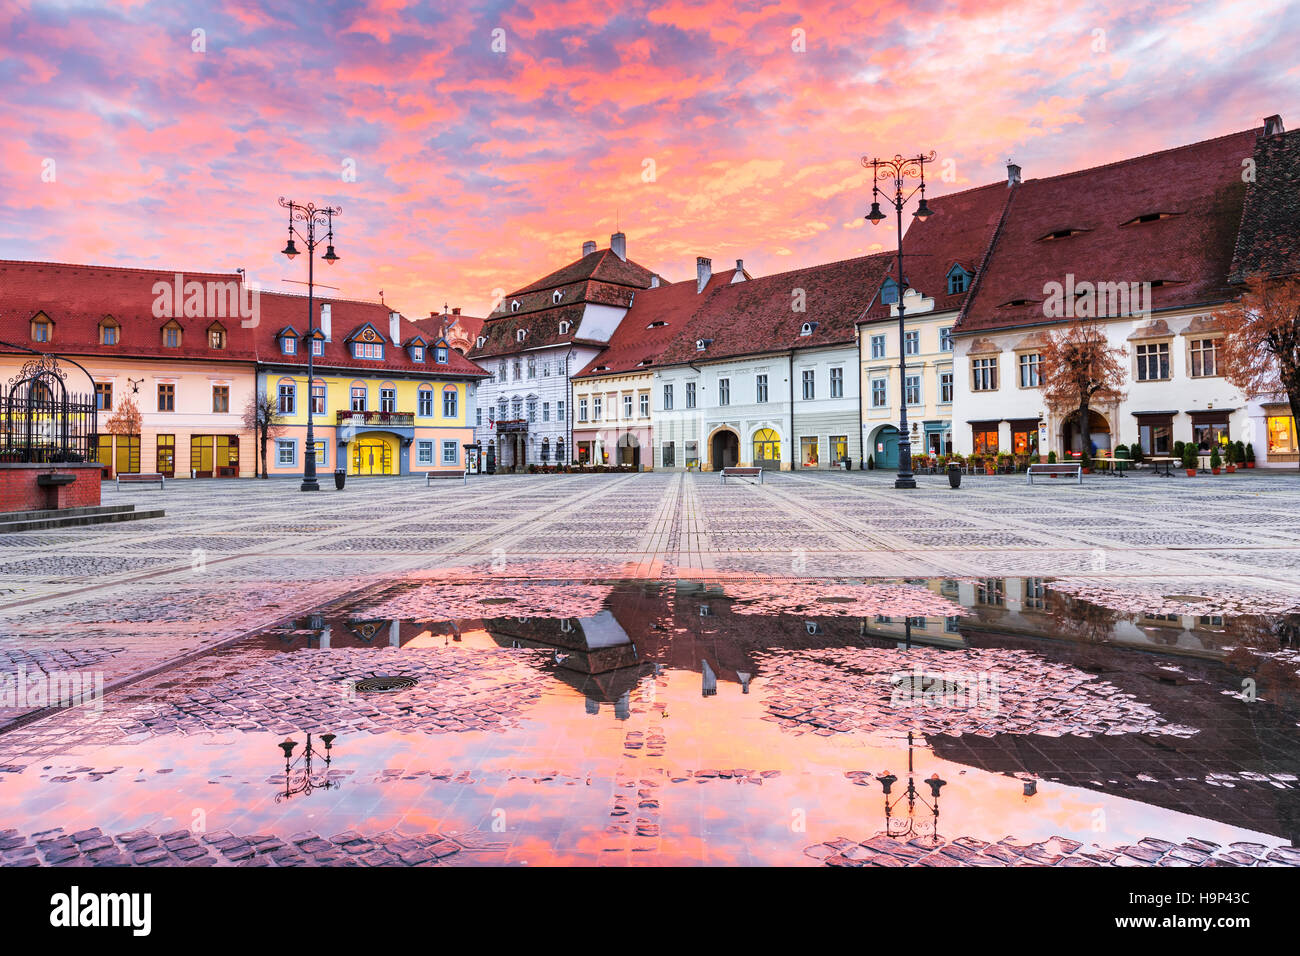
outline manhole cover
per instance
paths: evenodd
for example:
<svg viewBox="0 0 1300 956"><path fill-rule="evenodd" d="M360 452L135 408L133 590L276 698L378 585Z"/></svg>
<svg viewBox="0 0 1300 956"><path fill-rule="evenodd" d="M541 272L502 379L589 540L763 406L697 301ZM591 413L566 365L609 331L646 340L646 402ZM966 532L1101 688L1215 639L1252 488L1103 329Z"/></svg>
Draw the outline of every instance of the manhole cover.
<svg viewBox="0 0 1300 956"><path fill-rule="evenodd" d="M418 683L418 679L411 677L375 676L355 681L354 690L359 693L388 693L411 688Z"/></svg>

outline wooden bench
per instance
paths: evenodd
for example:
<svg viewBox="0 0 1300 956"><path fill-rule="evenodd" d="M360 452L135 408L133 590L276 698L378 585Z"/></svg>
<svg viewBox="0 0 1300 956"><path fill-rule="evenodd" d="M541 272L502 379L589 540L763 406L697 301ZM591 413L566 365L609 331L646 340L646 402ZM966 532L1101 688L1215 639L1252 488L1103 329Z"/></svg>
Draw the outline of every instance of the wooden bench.
<svg viewBox="0 0 1300 956"><path fill-rule="evenodd" d="M463 483L467 485L468 479L468 472L436 471L425 472L426 482L426 489L434 480L443 479L462 479Z"/></svg>
<svg viewBox="0 0 1300 956"><path fill-rule="evenodd" d="M721 478L721 483L725 485L727 477L759 477L759 484L763 484L763 469L756 467L745 467L734 466L722 468L720 472Z"/></svg>
<svg viewBox="0 0 1300 956"><path fill-rule="evenodd" d="M115 479L116 483L116 489L120 490L121 483L125 482L129 484L140 483L157 483L161 490L165 489L165 476L159 473L129 473L127 474L118 474Z"/></svg>
<svg viewBox="0 0 1300 956"><path fill-rule="evenodd" d="M1082 484L1082 465L1078 463L1034 463L1027 466L1027 483L1032 485L1034 474L1061 475L1072 475L1076 477L1077 483Z"/></svg>

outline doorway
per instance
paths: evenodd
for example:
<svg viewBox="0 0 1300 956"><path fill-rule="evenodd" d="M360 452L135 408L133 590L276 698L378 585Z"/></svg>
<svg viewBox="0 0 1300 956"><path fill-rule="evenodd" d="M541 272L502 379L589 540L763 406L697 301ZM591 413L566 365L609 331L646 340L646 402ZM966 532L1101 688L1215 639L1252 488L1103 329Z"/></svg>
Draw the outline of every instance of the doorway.
<svg viewBox="0 0 1300 956"><path fill-rule="evenodd" d="M720 430L713 435L710 446L711 456L711 465L714 470L735 466L738 462L739 439L736 433L729 430Z"/></svg>
<svg viewBox="0 0 1300 956"><path fill-rule="evenodd" d="M359 439L353 444L352 465L352 474L357 475L392 475L392 449L387 441L377 438L368 439Z"/></svg>
<svg viewBox="0 0 1300 956"><path fill-rule="evenodd" d="M781 444L779 434L771 429L764 429L755 433L753 441L754 450L753 459L754 466L769 470L779 470L781 465Z"/></svg>

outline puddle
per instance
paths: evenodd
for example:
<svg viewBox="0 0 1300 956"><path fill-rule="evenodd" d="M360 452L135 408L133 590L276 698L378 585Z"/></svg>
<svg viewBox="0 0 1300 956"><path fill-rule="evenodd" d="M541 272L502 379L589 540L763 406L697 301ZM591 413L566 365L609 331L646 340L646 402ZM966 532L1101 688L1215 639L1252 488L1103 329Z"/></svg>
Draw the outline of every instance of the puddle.
<svg viewBox="0 0 1300 956"><path fill-rule="evenodd" d="M948 847L950 861L988 846L1042 845L1035 852L1082 866L1087 852L1146 864L1168 853L1187 864L1235 853L1291 864L1300 815L1297 618L1219 611L1212 596L1161 593L1157 614L1109 606L1055 589L1046 579L641 584L601 580L495 583L487 599L481 583L421 579L311 614L110 696L99 711L74 710L0 735L0 851L15 858L131 862L398 862L482 864L818 864L907 857L917 847ZM1173 600L1195 605L1194 613L1170 613ZM930 780L940 781L936 816Z"/></svg>

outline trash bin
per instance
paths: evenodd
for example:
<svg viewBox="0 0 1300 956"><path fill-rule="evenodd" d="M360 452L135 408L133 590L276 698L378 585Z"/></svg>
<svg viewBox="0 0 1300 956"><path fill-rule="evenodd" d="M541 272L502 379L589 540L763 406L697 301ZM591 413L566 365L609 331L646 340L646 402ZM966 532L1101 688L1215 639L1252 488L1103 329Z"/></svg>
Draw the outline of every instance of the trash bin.
<svg viewBox="0 0 1300 956"><path fill-rule="evenodd" d="M346 472L342 469L336 469L334 472L334 479L336 490L343 490L345 484Z"/></svg>
<svg viewBox="0 0 1300 956"><path fill-rule="evenodd" d="M950 485L953 489L959 488L961 481L961 472L959 466L955 464L949 464L947 468L947 474Z"/></svg>

